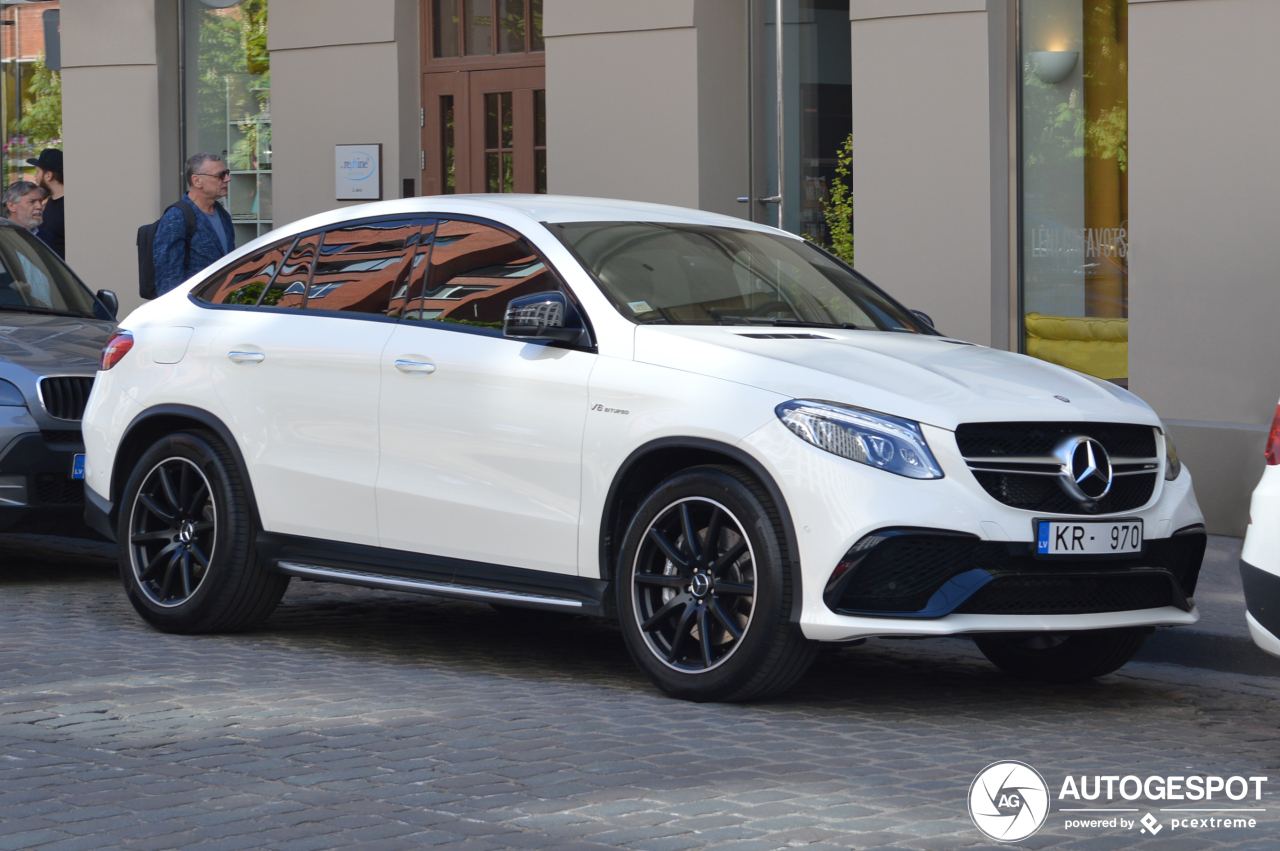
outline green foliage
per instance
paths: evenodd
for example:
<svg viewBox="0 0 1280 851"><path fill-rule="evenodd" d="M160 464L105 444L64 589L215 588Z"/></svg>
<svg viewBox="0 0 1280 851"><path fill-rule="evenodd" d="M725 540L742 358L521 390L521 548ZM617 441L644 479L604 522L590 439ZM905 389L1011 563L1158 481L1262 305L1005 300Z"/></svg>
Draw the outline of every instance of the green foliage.
<svg viewBox="0 0 1280 851"><path fill-rule="evenodd" d="M31 66L32 74L28 88L28 95L32 100L25 107L17 126L18 131L27 137L34 148L60 147L62 135L62 97L60 72L48 70L42 54Z"/></svg>
<svg viewBox="0 0 1280 851"><path fill-rule="evenodd" d="M267 0L246 0L232 10L203 10L199 24L199 50L197 96L197 116L201 148L221 153L226 145L226 121L235 121L241 135L225 153L229 166L234 169L256 168L259 152L270 148L269 128L263 126L269 107L270 88L269 57L267 50Z"/></svg>
<svg viewBox="0 0 1280 851"><path fill-rule="evenodd" d="M852 195L851 174L853 137L852 132L837 152L836 179L829 188L822 205L830 242L829 249L837 256L850 265L854 264L853 200Z"/></svg>

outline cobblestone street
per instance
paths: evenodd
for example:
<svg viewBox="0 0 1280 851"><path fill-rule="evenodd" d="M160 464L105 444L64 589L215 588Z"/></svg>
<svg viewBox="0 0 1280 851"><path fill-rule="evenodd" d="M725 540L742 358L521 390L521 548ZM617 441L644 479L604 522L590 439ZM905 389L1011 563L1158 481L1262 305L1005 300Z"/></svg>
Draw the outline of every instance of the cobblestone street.
<svg viewBox="0 0 1280 851"><path fill-rule="evenodd" d="M1021 683L997 673L967 641L878 641L827 652L800 686L776 701L753 705L695 705L666 699L635 670L614 627L568 616L505 616L486 606L296 581L266 626L248 635L185 637L160 634L143 624L124 599L108 546L0 538L0 849L340 848L625 848L658 851L698 848L945 849L990 846L970 820L965 803L974 774L996 759L1022 759L1042 772L1055 796L1065 775L1266 775L1254 829L1173 830L1149 838L1136 830L1066 829L1056 799L1044 828L1024 844L1031 848L1280 849L1274 788L1280 783L1280 680L1139 661L1096 683L1065 688Z"/></svg>

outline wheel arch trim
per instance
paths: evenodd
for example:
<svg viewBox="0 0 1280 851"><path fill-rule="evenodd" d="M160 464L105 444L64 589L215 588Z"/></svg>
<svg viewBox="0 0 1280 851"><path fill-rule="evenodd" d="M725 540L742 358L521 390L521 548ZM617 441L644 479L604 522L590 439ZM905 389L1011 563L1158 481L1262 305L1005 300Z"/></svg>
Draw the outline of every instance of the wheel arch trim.
<svg viewBox="0 0 1280 851"><path fill-rule="evenodd" d="M113 461L110 487L112 511L110 517L112 529L117 526L124 487L133 470L123 471L119 462L119 448L125 446L133 434L148 423L162 417L178 417L194 421L214 432L227 447L247 485L247 496L252 516L256 525L261 529L261 519L248 466L232 431L218 416L204 409L182 404L161 404L149 408L137 414L125 429L117 446L116 456Z"/></svg>
<svg viewBox="0 0 1280 851"><path fill-rule="evenodd" d="M793 625L799 625L803 604L803 586L798 541L794 522L786 499L773 476L761 462L749 453L733 445L710 439L690 437L668 437L651 440L634 449L619 466L614 474L604 501L598 538L598 557L603 579L611 581L616 572L615 560L610 553L610 535L615 524L614 514L618 511L621 485L645 458L661 450L682 449L707 452L718 454L743 467L760 482L777 507L783 528L783 534L792 585L792 603L789 618Z"/></svg>

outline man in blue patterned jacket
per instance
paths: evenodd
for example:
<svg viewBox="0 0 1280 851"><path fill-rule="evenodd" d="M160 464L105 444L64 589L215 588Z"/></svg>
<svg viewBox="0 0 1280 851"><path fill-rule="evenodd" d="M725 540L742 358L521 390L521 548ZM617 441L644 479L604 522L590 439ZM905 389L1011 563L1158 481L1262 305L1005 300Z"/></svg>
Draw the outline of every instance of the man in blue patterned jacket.
<svg viewBox="0 0 1280 851"><path fill-rule="evenodd" d="M221 157L215 153L201 152L191 156L185 163L184 175L189 191L178 203L168 209L162 217L155 232L153 254L157 295L164 294L235 249L233 222L229 214L217 200L226 197L230 181L230 173ZM196 228L187 246L186 216L179 205L189 205L195 214Z"/></svg>

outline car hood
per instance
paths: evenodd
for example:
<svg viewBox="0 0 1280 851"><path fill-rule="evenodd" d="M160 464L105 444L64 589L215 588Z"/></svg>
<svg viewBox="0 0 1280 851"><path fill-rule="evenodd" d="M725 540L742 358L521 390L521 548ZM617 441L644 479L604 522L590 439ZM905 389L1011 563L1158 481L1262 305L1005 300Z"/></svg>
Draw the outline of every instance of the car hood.
<svg viewBox="0 0 1280 851"><path fill-rule="evenodd" d="M47 372L51 370L94 371L99 363L103 346L114 328L115 323L85 318L26 314L5 311L0 313L0 360L17 364L38 372Z"/></svg>
<svg viewBox="0 0 1280 851"><path fill-rule="evenodd" d="M966 421L1096 421L1141 423L1160 427L1160 419L1148 405L1122 387L1026 356L944 338L904 333L776 327L639 326L636 333L635 358L639 361L721 378L797 398L827 400L874 410L951 430ZM809 335L818 339L778 338L786 334Z"/></svg>

